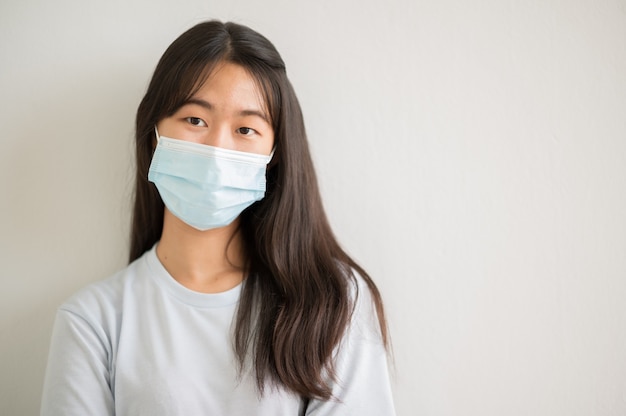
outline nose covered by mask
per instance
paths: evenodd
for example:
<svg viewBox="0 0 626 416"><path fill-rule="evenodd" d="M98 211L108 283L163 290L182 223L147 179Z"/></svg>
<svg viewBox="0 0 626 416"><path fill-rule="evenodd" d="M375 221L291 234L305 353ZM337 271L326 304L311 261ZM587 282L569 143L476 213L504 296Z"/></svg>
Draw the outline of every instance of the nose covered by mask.
<svg viewBox="0 0 626 416"><path fill-rule="evenodd" d="M156 131L157 144L149 170L148 180L155 184L164 203L170 212L190 226L202 231L227 226L238 217L245 208L264 198L266 187L266 167L273 155L263 155L232 150L160 136Z"/></svg>

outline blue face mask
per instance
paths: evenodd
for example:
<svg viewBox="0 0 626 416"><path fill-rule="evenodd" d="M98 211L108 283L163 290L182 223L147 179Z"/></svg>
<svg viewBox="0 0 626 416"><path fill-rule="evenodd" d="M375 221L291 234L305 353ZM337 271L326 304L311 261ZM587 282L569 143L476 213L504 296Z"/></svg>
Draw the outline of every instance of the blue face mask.
<svg viewBox="0 0 626 416"><path fill-rule="evenodd" d="M266 167L273 155L268 156L226 149L159 136L157 131L157 146L150 165L148 179L155 184L164 203L170 212L190 226L202 231L228 225L238 217L243 210L264 197L266 186Z"/></svg>

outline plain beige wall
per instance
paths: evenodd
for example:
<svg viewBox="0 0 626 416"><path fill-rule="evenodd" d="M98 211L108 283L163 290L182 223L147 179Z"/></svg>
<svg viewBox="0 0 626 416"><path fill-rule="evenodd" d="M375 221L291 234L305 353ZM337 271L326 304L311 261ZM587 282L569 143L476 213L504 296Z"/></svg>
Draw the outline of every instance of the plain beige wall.
<svg viewBox="0 0 626 416"><path fill-rule="evenodd" d="M125 264L126 256L134 113L159 56L176 35L205 18L232 19L250 25L269 37L282 53L302 104L328 213L339 239L378 281L386 301L395 349L394 391L399 415L553 416L626 415L626 139L626 1L476 1L454 0L327 1L67 0L1 0L0 7L0 248L2 289L0 293L0 415L37 415L54 309L79 287L105 277Z"/></svg>

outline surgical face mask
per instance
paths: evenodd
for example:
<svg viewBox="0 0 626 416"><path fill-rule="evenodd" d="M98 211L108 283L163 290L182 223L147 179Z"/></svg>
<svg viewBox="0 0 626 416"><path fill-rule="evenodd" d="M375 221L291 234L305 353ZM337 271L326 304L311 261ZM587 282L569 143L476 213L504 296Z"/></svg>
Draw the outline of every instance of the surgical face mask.
<svg viewBox="0 0 626 416"><path fill-rule="evenodd" d="M236 151L160 136L157 131L157 146L150 165L148 179L155 184L164 203L170 212L189 225L201 231L227 226L238 217L243 210L264 197L266 188L266 167L272 156Z"/></svg>

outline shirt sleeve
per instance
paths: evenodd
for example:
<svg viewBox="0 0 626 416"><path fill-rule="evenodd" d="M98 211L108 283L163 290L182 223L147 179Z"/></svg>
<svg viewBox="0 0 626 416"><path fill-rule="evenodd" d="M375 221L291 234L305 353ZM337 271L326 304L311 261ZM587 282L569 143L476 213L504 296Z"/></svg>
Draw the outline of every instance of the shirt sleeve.
<svg viewBox="0 0 626 416"><path fill-rule="evenodd" d="M60 309L57 314L53 330L42 399L41 416L114 416L114 401L110 383L111 377L109 369L111 350L110 344L104 331L92 325L84 318L75 313L68 310Z"/></svg>
<svg viewBox="0 0 626 416"><path fill-rule="evenodd" d="M391 389L388 367L388 355L382 341L378 320L369 289L363 280L357 276L358 286L358 297L350 326L342 343L337 351L336 362L337 381L333 383L333 397L328 401L311 400L307 406L306 415L311 416L348 415L369 416L394 416L395 412Z"/></svg>

